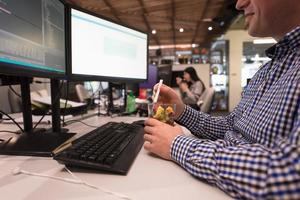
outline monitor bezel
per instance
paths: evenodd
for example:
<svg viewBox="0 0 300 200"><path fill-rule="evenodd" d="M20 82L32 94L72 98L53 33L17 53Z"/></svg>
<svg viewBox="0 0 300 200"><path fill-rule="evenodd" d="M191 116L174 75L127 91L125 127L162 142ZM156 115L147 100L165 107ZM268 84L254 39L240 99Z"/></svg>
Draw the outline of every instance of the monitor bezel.
<svg viewBox="0 0 300 200"><path fill-rule="evenodd" d="M67 24L67 14L66 16L67 9L67 5L65 1L63 0L56 0L59 2L63 5L64 9L64 19L65 39L64 37L65 43L65 72L61 73L62 72L56 72L43 70L28 68L27 66L23 65L8 63L0 61L0 74L24 77L37 77L53 79L67 79L67 68L68 64L67 59L67 49L66 51L67 45L67 40L68 35Z"/></svg>
<svg viewBox="0 0 300 200"><path fill-rule="evenodd" d="M125 24L118 22L117 22L102 15L94 13L85 9L79 7L75 5L71 5L69 4L66 6L68 11L66 12L67 16L68 14L67 21L68 39L67 53L68 53L67 59L69 64L67 66L67 76L70 81L104 81L108 82L129 83L138 83L146 81L148 76L149 48L148 49L149 43L149 34L146 32ZM96 17L110 22L142 33L147 35L146 64L146 77L142 79L136 78L115 77L109 76L89 75L77 74L73 74L72 71L72 36L71 32L72 28L71 19L71 13L72 9L77 10Z"/></svg>

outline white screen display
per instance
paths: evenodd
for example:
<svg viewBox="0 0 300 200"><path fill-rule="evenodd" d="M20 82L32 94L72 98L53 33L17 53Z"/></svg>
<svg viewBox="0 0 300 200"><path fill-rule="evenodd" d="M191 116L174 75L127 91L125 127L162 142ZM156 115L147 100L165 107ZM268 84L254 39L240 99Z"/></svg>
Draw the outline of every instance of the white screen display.
<svg viewBox="0 0 300 200"><path fill-rule="evenodd" d="M77 10L73 9L71 11L72 57L72 74L79 75L83 75L100 76L122 78L143 79L147 79L147 34L140 32L134 30L111 22Z"/></svg>

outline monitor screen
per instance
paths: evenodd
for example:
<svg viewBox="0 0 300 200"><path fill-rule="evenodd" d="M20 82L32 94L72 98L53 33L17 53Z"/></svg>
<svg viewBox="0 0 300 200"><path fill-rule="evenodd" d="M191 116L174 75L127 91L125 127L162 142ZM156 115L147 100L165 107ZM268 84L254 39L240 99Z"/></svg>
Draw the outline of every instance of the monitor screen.
<svg viewBox="0 0 300 200"><path fill-rule="evenodd" d="M164 66L159 66L158 69L158 78L159 80L162 79L164 84L171 87L172 71L172 65L162 65Z"/></svg>
<svg viewBox="0 0 300 200"><path fill-rule="evenodd" d="M147 74L148 34L117 24L112 22L91 14L71 8L71 57L72 67L71 71L72 77L84 77L88 80L119 81L123 79L132 80L147 80Z"/></svg>
<svg viewBox="0 0 300 200"><path fill-rule="evenodd" d="M153 65L149 65L148 68L148 76L147 81L144 82L140 84L139 85L140 88L151 89L152 89L154 85L159 81L157 81L158 71L157 66Z"/></svg>
<svg viewBox="0 0 300 200"><path fill-rule="evenodd" d="M65 46L65 29L64 4L58 0L2 0L0 3L0 73L5 74L20 75L18 76L56 77L64 76L66 71Z"/></svg>

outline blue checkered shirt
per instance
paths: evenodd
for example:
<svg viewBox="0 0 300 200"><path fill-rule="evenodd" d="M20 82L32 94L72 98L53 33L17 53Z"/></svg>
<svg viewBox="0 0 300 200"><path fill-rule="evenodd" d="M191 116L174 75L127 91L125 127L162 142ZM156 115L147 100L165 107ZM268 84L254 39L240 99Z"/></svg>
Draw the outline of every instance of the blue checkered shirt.
<svg viewBox="0 0 300 200"><path fill-rule="evenodd" d="M179 123L187 127L197 138L179 135L175 138L171 147L171 157L191 174L216 186L231 196L238 199L300 199L300 84L300 26L286 35L283 39L266 51L268 56L273 60L264 65L260 69L252 79L243 94L240 102L234 110L226 117L214 117L204 113L196 111L186 105L184 111L178 119Z"/></svg>

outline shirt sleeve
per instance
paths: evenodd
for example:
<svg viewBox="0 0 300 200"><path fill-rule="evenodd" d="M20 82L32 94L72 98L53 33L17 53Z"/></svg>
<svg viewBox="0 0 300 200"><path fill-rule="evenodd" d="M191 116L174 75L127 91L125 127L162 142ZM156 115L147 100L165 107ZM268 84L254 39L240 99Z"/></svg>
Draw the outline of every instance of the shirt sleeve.
<svg viewBox="0 0 300 200"><path fill-rule="evenodd" d="M198 137L205 138L213 140L219 139L223 139L226 132L230 130L233 130L233 124L234 120L235 112L236 109L227 116L225 117L214 117L202 112L197 111L188 106L185 106L185 108L183 112L176 121L180 124L184 126L191 131L194 135Z"/></svg>
<svg viewBox="0 0 300 200"><path fill-rule="evenodd" d="M300 116L298 113L290 135L286 138L278 138L276 146L269 148L259 144L234 144L228 141L222 140L210 141L212 140L197 139L184 136L177 136L174 140L171 147L171 157L190 173L199 178L204 179L210 183L220 188L234 198L243 199L300 199Z"/></svg>

